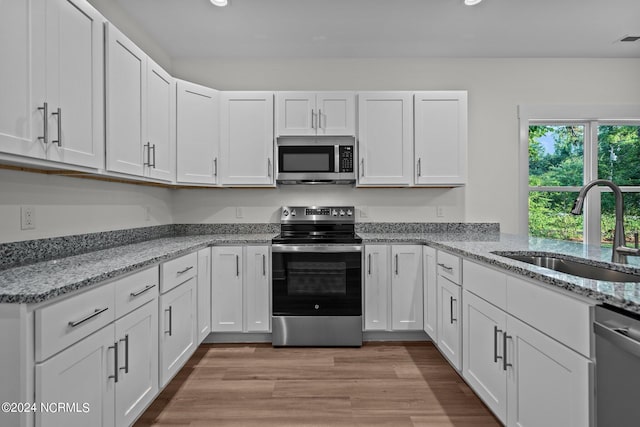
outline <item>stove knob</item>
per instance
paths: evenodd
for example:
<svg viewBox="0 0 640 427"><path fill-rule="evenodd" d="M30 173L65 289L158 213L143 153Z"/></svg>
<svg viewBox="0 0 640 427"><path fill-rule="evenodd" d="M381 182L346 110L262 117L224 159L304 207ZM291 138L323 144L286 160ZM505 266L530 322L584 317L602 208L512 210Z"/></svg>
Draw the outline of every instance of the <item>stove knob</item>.
<svg viewBox="0 0 640 427"><path fill-rule="evenodd" d="M283 210L283 216L287 217L289 215L289 211L287 210Z"/></svg>
<svg viewBox="0 0 640 427"><path fill-rule="evenodd" d="M352 216L353 214L352 210L348 209L350 210L347 210L347 216Z"/></svg>
<svg viewBox="0 0 640 427"><path fill-rule="evenodd" d="M344 210L340 210L340 216L345 216L345 211Z"/></svg>
<svg viewBox="0 0 640 427"><path fill-rule="evenodd" d="M291 216L296 216L296 210L295 209L291 211Z"/></svg>
<svg viewBox="0 0 640 427"><path fill-rule="evenodd" d="M332 209L332 215L334 216L338 216L338 211L334 209L333 211Z"/></svg>

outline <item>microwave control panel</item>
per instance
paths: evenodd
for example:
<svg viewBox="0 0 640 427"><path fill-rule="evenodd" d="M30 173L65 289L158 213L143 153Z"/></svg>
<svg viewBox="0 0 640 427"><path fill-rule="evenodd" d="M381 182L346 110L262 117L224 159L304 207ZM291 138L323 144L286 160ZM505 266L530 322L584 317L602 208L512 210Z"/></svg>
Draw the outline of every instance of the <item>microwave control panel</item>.
<svg viewBox="0 0 640 427"><path fill-rule="evenodd" d="M353 146L341 145L339 148L339 172L354 172L353 165Z"/></svg>

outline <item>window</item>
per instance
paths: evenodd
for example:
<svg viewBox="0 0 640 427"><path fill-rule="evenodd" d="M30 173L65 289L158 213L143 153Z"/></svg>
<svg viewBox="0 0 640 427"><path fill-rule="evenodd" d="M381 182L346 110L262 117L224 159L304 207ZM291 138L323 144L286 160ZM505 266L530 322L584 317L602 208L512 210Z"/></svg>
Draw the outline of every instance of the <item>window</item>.
<svg viewBox="0 0 640 427"><path fill-rule="evenodd" d="M612 244L615 219L613 194L608 187L593 188L588 194L583 215L576 216L569 214L578 192L583 185L597 178L610 180L619 185L623 191L625 207L625 227L628 243L633 245L633 231L640 231L640 107L633 106L622 108L602 108L596 116L593 110L584 115L587 119L575 119L580 116L569 107L563 112L561 107L554 107L547 111L540 107L529 109L521 107L520 113L522 157L524 169L522 190L526 198L523 219L524 227L530 236L541 237L606 245ZM588 107L578 107L585 114ZM592 117L603 117L596 120Z"/></svg>

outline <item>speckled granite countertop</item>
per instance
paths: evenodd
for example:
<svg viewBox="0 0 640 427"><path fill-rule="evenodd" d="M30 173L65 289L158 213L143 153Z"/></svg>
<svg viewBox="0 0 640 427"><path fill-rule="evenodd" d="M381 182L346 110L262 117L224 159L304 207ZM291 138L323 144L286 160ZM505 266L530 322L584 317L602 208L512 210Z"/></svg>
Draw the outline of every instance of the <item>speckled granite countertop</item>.
<svg viewBox="0 0 640 427"><path fill-rule="evenodd" d="M604 302L640 314L640 283L619 283L580 278L493 254L494 251L505 251L514 252L533 251L543 253L559 253L572 258L579 258L595 265L611 264L611 249L589 246L578 243L527 237L502 233L466 232L464 233L359 233L365 243L425 243L432 247L450 252L477 261L495 266L516 274L538 280L552 286L593 299L597 303ZM629 265L614 264L614 269L640 275L640 257L629 257L629 262L634 263Z"/></svg>
<svg viewBox="0 0 640 427"><path fill-rule="evenodd" d="M0 303L36 303L117 277L144 267L150 266L213 245L238 244L269 244L275 233L269 234L222 234L170 237L151 240L92 252L0 271Z"/></svg>

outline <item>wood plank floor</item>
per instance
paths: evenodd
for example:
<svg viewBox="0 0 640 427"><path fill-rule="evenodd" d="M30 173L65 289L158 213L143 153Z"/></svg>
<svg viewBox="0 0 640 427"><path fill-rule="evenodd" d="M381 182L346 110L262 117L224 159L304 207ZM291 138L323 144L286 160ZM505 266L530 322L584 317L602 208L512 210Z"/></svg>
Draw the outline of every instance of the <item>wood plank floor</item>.
<svg viewBox="0 0 640 427"><path fill-rule="evenodd" d="M189 361L134 426L354 426L500 426L498 421L429 342L411 343L367 343L361 348L272 348L270 344L202 344Z"/></svg>

